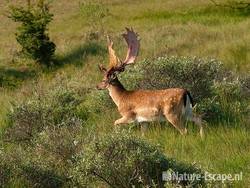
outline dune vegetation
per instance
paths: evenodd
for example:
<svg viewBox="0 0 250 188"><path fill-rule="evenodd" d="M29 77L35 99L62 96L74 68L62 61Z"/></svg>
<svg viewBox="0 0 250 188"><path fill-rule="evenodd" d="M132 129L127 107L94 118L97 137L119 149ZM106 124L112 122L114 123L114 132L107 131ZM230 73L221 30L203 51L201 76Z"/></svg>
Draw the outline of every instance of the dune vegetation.
<svg viewBox="0 0 250 188"><path fill-rule="evenodd" d="M49 66L37 63L30 59L20 56L20 47L15 38L16 28L21 25L12 21L9 17L9 5L26 6L23 0L7 1L0 4L1 33L0 38L0 181L0 187L151 187L174 187L178 185L193 187L247 187L250 183L250 48L250 9L223 6L236 1L220 1L219 6L208 0L178 0L174 1L158 0L138 0L68 1L64 0L52 1L49 5L49 9L53 16L47 31L50 38L56 46L53 61ZM196 104L195 112L203 116L205 127L205 136L202 140L195 125L188 123L188 136L182 136L168 122L154 122L149 124L149 128L142 137L139 123L114 128L113 122L120 117L117 109L106 91L95 90L102 77L98 69L98 64L108 65L106 35L110 35L115 45L114 47L120 58L125 56L126 46L121 34L125 27L133 27L140 36L140 52L135 65L129 68L118 77L127 89L159 89L173 87L184 87L191 91ZM161 177L162 171L203 174L207 172L217 174L242 174L242 181L205 181L203 177L200 181L163 182Z"/></svg>

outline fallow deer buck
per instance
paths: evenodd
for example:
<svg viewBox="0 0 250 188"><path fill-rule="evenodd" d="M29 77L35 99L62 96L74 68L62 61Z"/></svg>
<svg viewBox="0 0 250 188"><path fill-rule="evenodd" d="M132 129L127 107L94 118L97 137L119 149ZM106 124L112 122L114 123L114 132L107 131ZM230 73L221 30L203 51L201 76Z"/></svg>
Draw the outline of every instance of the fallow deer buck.
<svg viewBox="0 0 250 188"><path fill-rule="evenodd" d="M97 89L108 89L109 94L118 108L119 112L122 116L121 118L115 121L114 125L131 123L134 122L147 122L167 119L182 135L187 133L187 129L185 127L185 121L188 120L195 122L200 128L200 135L203 136L202 119L192 113L193 101L191 95L187 90L179 88L172 88L161 90L140 90L130 91L126 90L117 78L117 74L118 74L124 71L126 66L134 63L139 51L139 45L138 35L131 29L126 28L126 32L123 36L128 46L127 56L123 62L117 57L113 48L113 43L108 36L109 66L107 70L103 65L99 65L100 70L103 72L104 76L102 82L97 85Z"/></svg>

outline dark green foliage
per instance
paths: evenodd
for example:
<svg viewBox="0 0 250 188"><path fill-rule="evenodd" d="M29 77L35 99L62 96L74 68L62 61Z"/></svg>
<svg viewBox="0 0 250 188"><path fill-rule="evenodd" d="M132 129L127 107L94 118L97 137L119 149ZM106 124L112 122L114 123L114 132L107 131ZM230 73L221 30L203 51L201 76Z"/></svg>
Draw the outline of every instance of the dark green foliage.
<svg viewBox="0 0 250 188"><path fill-rule="evenodd" d="M19 147L16 146L12 149L5 149L4 155L0 156L1 161L0 164L1 169L0 170L0 187L20 187L17 185L11 183L16 182L14 183L20 182L25 187L62 187L62 185L66 183L67 179L65 175L66 174L58 163L58 159L54 159L49 155L40 155L42 154L39 149L39 146L30 147L26 145L27 146Z"/></svg>
<svg viewBox="0 0 250 188"><path fill-rule="evenodd" d="M37 166L33 165L28 166L30 165L22 167L23 176L24 175L30 183L30 186L40 187L42 188L44 187L49 188L62 187L63 184L65 180L65 178L57 175L54 171L41 169Z"/></svg>
<svg viewBox="0 0 250 188"><path fill-rule="evenodd" d="M49 12L48 5L44 0L39 0L35 6L34 6L29 3L27 7L20 7L10 6L10 18L14 21L22 24L17 28L16 37L17 42L22 46L22 54L29 58L30 58L38 62L46 65L50 65L52 63L52 59L54 55L55 49L56 47L54 43L50 41L48 34L46 32L48 24L52 21L53 15Z"/></svg>
<svg viewBox="0 0 250 188"><path fill-rule="evenodd" d="M0 164L0 187L2 187L2 186L7 184L9 182L11 174L11 169L7 163L5 162L7 161L3 161L3 159L0 155L0 161L1 159Z"/></svg>
<svg viewBox="0 0 250 188"><path fill-rule="evenodd" d="M162 179L162 172L171 169L176 172L183 173L203 173L198 169L189 165L185 165L177 162L172 159L167 159L159 149L159 148L148 143L133 136L127 132L113 132L103 136L97 137L90 142L83 150L81 155L78 155L73 174L73 178L79 185L86 186L90 186L97 182L101 182L113 187L163 187L164 183ZM202 184L204 181L188 182L180 181L182 182L168 182L174 185L195 185Z"/></svg>
<svg viewBox="0 0 250 188"><path fill-rule="evenodd" d="M31 70L20 70L8 67L9 68L4 68L0 67L0 89L1 87L6 88L16 88L16 87L21 85L24 81L29 79L35 77L36 75L35 71Z"/></svg>
<svg viewBox="0 0 250 188"><path fill-rule="evenodd" d="M249 77L240 78L234 73L226 70L221 62L214 60L183 57L160 57L153 60L146 60L138 63L134 66L127 69L125 73L121 77L121 82L124 83L124 86L130 89L161 89L177 87L188 89L191 93L197 106L197 110L204 115L204 118L209 121L219 120L232 122L237 121L236 117L240 118L248 112L247 107L250 91L249 89L248 82Z"/></svg>

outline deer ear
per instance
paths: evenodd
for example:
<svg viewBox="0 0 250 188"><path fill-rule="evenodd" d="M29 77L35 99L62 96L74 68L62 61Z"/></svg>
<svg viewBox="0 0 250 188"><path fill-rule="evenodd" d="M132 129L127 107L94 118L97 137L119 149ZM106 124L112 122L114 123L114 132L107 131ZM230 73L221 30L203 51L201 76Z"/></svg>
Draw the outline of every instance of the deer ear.
<svg viewBox="0 0 250 188"><path fill-rule="evenodd" d="M104 66L101 64L98 65L100 71L104 73L108 72L107 71L106 67L105 69Z"/></svg>

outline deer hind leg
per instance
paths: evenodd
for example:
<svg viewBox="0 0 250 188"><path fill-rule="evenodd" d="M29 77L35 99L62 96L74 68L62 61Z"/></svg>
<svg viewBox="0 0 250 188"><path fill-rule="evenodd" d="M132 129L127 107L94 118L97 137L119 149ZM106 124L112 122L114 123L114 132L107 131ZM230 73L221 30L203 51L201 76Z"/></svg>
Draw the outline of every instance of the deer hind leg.
<svg viewBox="0 0 250 188"><path fill-rule="evenodd" d="M141 135L144 136L145 136L146 131L147 133L148 127L148 122L141 122L140 125Z"/></svg>
<svg viewBox="0 0 250 188"><path fill-rule="evenodd" d="M200 135L202 139L204 137L203 124L201 116L193 114L192 113L192 118L190 120L195 123L195 124L199 126L200 130Z"/></svg>
<svg viewBox="0 0 250 188"><path fill-rule="evenodd" d="M164 113L165 116L168 121L183 135L186 135L187 134L187 130L184 125L184 123L180 115L175 114L171 113Z"/></svg>

